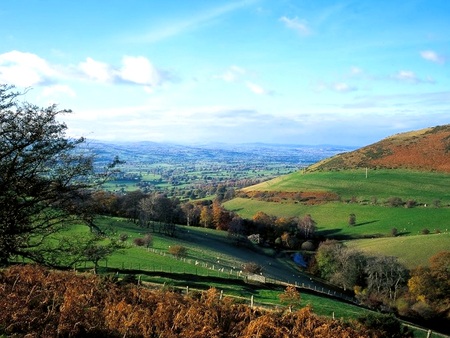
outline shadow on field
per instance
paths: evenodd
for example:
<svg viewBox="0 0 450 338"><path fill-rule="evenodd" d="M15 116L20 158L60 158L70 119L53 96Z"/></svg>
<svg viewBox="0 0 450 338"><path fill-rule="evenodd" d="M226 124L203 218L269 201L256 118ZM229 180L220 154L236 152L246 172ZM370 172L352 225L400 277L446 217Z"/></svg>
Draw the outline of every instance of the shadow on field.
<svg viewBox="0 0 450 338"><path fill-rule="evenodd" d="M375 223L379 221L380 220L372 220L374 221L370 221L361 223L358 223L354 226L359 226Z"/></svg>

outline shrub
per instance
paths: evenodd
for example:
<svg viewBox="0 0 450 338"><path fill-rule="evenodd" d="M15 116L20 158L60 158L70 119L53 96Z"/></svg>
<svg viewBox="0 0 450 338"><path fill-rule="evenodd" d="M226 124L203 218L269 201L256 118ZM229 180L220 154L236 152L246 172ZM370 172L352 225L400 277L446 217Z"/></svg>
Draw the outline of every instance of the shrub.
<svg viewBox="0 0 450 338"><path fill-rule="evenodd" d="M412 207L416 206L417 202L414 200L407 200L406 204L405 205L406 208L414 208Z"/></svg>
<svg viewBox="0 0 450 338"><path fill-rule="evenodd" d="M309 251L313 251L315 250L315 246L313 242L309 241L305 241L301 246L301 249L304 250Z"/></svg>
<svg viewBox="0 0 450 338"><path fill-rule="evenodd" d="M125 242L128 238L129 237L128 234L124 233L121 233L119 236L119 238L121 242Z"/></svg>
<svg viewBox="0 0 450 338"><path fill-rule="evenodd" d="M424 235L426 235L430 233L431 232L427 229L426 228L422 229L421 233Z"/></svg>
<svg viewBox="0 0 450 338"><path fill-rule="evenodd" d="M245 263L242 268L243 270L244 271L249 273L258 274L262 273L263 269L263 267L255 262L248 262L250 263Z"/></svg>
<svg viewBox="0 0 450 338"><path fill-rule="evenodd" d="M396 237L398 235L398 231L397 228L393 227L391 230L391 236Z"/></svg>
<svg viewBox="0 0 450 338"><path fill-rule="evenodd" d="M389 206L394 207L398 207L403 205L404 204L403 200L399 197L392 197L387 200L388 207Z"/></svg>
<svg viewBox="0 0 450 338"><path fill-rule="evenodd" d="M387 337L398 338L407 336L406 333L402 329L401 323L399 321L393 314L367 313L357 319L369 332L372 337Z"/></svg>
<svg viewBox="0 0 450 338"><path fill-rule="evenodd" d="M133 243L137 246L144 246L145 244L144 238L135 238L133 241Z"/></svg>
<svg viewBox="0 0 450 338"><path fill-rule="evenodd" d="M170 246L168 250L169 253L178 258L183 257L187 255L187 248L183 246L179 245L174 245L176 246Z"/></svg>

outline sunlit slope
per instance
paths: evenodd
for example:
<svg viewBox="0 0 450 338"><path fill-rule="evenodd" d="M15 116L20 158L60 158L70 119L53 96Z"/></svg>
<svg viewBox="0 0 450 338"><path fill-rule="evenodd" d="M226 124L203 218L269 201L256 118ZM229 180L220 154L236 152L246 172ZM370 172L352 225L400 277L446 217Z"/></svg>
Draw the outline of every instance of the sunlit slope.
<svg viewBox="0 0 450 338"><path fill-rule="evenodd" d="M440 234L436 234L409 236L389 237L385 238L365 239L347 241L346 245L363 251L369 255L382 255L399 257L399 260L409 268L414 268L420 265L425 266L429 265L429 259L433 256L442 251L450 251L450 233L442 233Z"/></svg>
<svg viewBox="0 0 450 338"><path fill-rule="evenodd" d="M346 153L337 155L319 162L309 167L307 171L320 170L335 170L363 168L410 169L425 171L434 171L450 173L450 125L446 125L394 135L371 145Z"/></svg>
<svg viewBox="0 0 450 338"><path fill-rule="evenodd" d="M328 192L337 194L342 200L349 199L354 196L358 202L372 202L375 196L380 204L391 197L401 197L405 202L409 199L417 201L417 203L430 205L439 200L442 206L450 203L450 175L446 173L405 170L380 170L368 169L366 174L366 169L330 171L318 171L305 173L301 171L242 189L246 194L255 191L290 192Z"/></svg>

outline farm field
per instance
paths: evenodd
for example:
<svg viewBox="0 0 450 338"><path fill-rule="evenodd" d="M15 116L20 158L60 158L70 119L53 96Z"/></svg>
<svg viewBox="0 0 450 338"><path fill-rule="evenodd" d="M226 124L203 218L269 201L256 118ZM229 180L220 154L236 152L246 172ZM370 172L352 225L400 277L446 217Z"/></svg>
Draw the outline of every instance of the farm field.
<svg viewBox="0 0 450 338"><path fill-rule="evenodd" d="M316 222L318 235L328 236L343 239L386 236L390 236L392 228L396 227L400 235L417 235L421 233L422 229L427 228L432 234L437 228L442 232L447 232L450 228L450 208L418 207L412 208L365 205L354 203L332 202L315 205L307 205L291 203L277 203L261 201L244 198L236 198L223 204L226 208L237 213L242 217L251 219L259 210L268 214L280 217L301 217L309 213ZM351 228L348 224L349 213L354 213L356 217L356 225Z"/></svg>
<svg viewBox="0 0 450 338"><path fill-rule="evenodd" d="M429 266L429 258L442 251L446 251L450 250L450 234L435 234L411 236L404 236L384 238L365 239L346 241L345 244L349 247L361 250L368 255L375 255L382 254L382 255L399 257L399 261L403 263L407 268L412 269L420 265L425 266Z"/></svg>
<svg viewBox="0 0 450 338"><path fill-rule="evenodd" d="M394 170L378 169L379 170L369 169L367 179L365 168L356 170L311 172L298 171L292 174L279 177L275 179L242 189L244 191L272 191L295 192L309 191L320 192L330 192L338 194L344 200L348 200L355 195L357 202L371 202L375 195L380 203L391 197L399 197L406 201L410 199L416 200L417 203L431 205L438 199L442 205L450 205L450 175L443 173L414 171L399 169Z"/></svg>

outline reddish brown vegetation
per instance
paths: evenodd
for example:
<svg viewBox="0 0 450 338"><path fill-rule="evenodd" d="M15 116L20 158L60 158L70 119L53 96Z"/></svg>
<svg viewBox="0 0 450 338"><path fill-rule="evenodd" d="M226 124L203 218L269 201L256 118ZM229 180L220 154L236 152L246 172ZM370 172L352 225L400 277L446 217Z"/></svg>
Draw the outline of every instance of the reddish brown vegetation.
<svg viewBox="0 0 450 338"><path fill-rule="evenodd" d="M286 202L298 202L303 204L312 205L318 204L325 203L329 201L333 201L338 200L339 196L335 193L325 192L296 192L274 191L250 191L246 192L240 192L239 197L250 198L263 201L270 202L275 202L279 203Z"/></svg>
<svg viewBox="0 0 450 338"><path fill-rule="evenodd" d="M171 292L153 291L140 287L127 285L123 286L89 275L78 275L67 272L50 272L44 268L33 266L16 266L0 273L0 333L22 337L171 337L322 337L368 337L363 327L358 331L339 321L327 319L314 315L309 306L293 313L271 312L251 309L244 305L235 303L227 297L220 301L217 290L212 289L200 295L194 293L187 296ZM382 335L370 335L375 338Z"/></svg>
<svg viewBox="0 0 450 338"><path fill-rule="evenodd" d="M411 169L429 171L450 172L450 125L446 125L414 132L399 134L385 139L376 143L349 153L342 154L326 160L317 165L315 169L348 169L362 167L396 169Z"/></svg>

